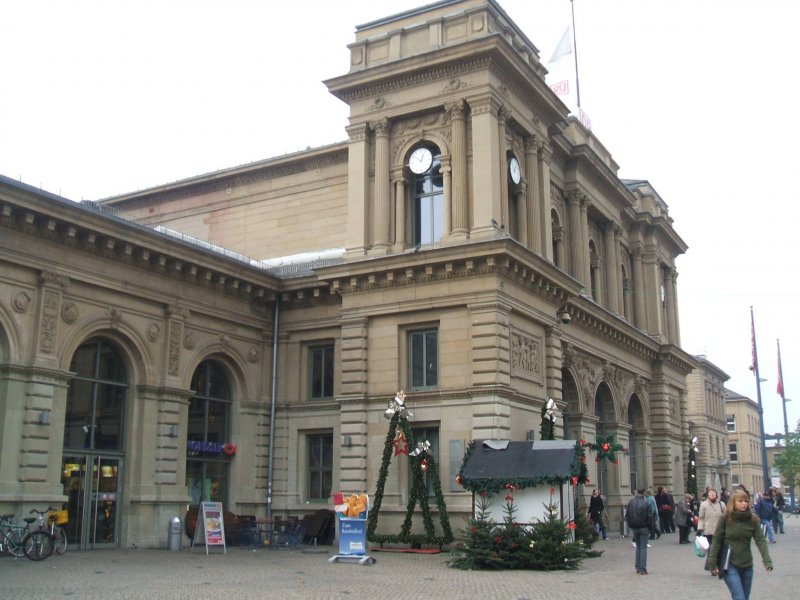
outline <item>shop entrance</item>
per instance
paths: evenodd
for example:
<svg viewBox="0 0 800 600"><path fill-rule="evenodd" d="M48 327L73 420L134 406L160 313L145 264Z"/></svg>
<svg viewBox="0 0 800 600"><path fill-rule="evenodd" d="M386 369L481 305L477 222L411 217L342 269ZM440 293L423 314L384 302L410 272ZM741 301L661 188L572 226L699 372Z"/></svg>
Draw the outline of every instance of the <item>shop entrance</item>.
<svg viewBox="0 0 800 600"><path fill-rule="evenodd" d="M62 479L65 494L68 498L67 505L69 521L66 526L68 542L71 546L86 549L117 545L119 541L120 508L122 472L122 457L98 455L65 455L63 460Z"/></svg>

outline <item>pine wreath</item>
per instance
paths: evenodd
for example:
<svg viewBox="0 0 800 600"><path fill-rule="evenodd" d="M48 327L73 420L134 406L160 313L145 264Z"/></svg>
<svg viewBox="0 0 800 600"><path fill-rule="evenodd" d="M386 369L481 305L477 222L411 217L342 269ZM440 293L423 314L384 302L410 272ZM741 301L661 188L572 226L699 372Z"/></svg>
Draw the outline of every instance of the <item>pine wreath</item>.
<svg viewBox="0 0 800 600"><path fill-rule="evenodd" d="M614 464L618 464L618 460L616 457L616 452L624 451L624 447L616 441L615 434L612 433L605 436L598 437L594 444L590 443L585 444L591 450L597 453L595 460L598 464L605 458Z"/></svg>

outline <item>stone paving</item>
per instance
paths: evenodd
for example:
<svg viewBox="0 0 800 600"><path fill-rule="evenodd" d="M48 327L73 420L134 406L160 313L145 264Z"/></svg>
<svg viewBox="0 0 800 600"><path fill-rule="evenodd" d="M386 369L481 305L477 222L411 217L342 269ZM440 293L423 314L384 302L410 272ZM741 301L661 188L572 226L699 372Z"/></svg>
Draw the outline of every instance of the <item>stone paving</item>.
<svg viewBox="0 0 800 600"><path fill-rule="evenodd" d="M363 600L432 598L557 600L589 597L622 600L662 595L686 598L702 596L703 600L728 600L730 596L723 582L703 571L703 560L694 555L692 545L679 545L675 533L653 542L648 557L649 576L636 575L634 568L634 551L630 539L618 538L598 542L596 547L605 551L601 557L586 560L578 571L541 572L537 571L462 571L448 567L449 554L428 555L378 552L368 553L377 560L372 566L327 562L334 549L320 548L320 553L231 547L225 556L219 548L207 557L203 549L172 551L161 549L129 549L74 551L36 563L23 558L0 557L0 599L21 600L72 598L82 600L164 599L241 600L272 598L289 599L334 599ZM776 570L767 574L758 557L752 599L789 600L796 597L800 577L800 517L786 517L786 531L770 549Z"/></svg>

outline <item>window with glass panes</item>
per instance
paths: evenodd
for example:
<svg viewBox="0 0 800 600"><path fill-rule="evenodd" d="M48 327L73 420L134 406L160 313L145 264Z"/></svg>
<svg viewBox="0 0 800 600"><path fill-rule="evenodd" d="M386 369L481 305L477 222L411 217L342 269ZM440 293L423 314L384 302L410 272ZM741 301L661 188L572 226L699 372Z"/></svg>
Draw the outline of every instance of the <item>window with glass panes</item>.
<svg viewBox="0 0 800 600"><path fill-rule="evenodd" d="M334 345L320 346L309 348L310 382L310 398L315 399L333 398L334 394L333 384L334 384Z"/></svg>
<svg viewBox="0 0 800 600"><path fill-rule="evenodd" d="M427 441L430 443L430 454L436 463L440 478L442 477L441 466L439 458L439 427L428 426L430 427L412 427L412 435L416 444ZM427 471L424 476L428 496L434 496L432 480L430 471ZM411 473L409 473L409 491L411 488L412 482L411 477Z"/></svg>
<svg viewBox="0 0 800 600"><path fill-rule="evenodd" d="M429 329L409 332L408 336L409 372L409 389L415 389L432 388L438 386L438 329Z"/></svg>
<svg viewBox="0 0 800 600"><path fill-rule="evenodd" d="M308 500L328 500L331 494L333 471L333 433L307 434L308 456Z"/></svg>
<svg viewBox="0 0 800 600"><path fill-rule="evenodd" d="M413 243L417 245L431 244L440 241L444 231L444 195L443 176L441 171L440 154L438 149L432 148L433 160L431 167L424 173L414 175L413 184L413 215L412 219L413 233Z"/></svg>

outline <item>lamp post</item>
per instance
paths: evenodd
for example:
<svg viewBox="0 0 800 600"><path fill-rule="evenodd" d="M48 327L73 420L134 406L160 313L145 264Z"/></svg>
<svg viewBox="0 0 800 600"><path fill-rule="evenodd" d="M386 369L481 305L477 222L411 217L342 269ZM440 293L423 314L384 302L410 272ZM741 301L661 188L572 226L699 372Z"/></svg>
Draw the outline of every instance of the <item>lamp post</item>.
<svg viewBox="0 0 800 600"><path fill-rule="evenodd" d="M787 415L786 403L792 400L788 398L782 397L783 410L784 428L784 445L788 447L788 441L789 431ZM796 506L795 503L795 486L797 482L792 481L790 487L790 503L791 511L794 512Z"/></svg>
<svg viewBox="0 0 800 600"><path fill-rule="evenodd" d="M757 401L760 426L760 437L762 460L763 489L766 490L769 486L771 482L769 475L767 456L766 440L765 436L763 406L761 391L761 383L766 380L760 377L758 360L757 355L757 349L754 322L753 311L751 306L751 321L753 362L752 366L755 376L757 384Z"/></svg>

